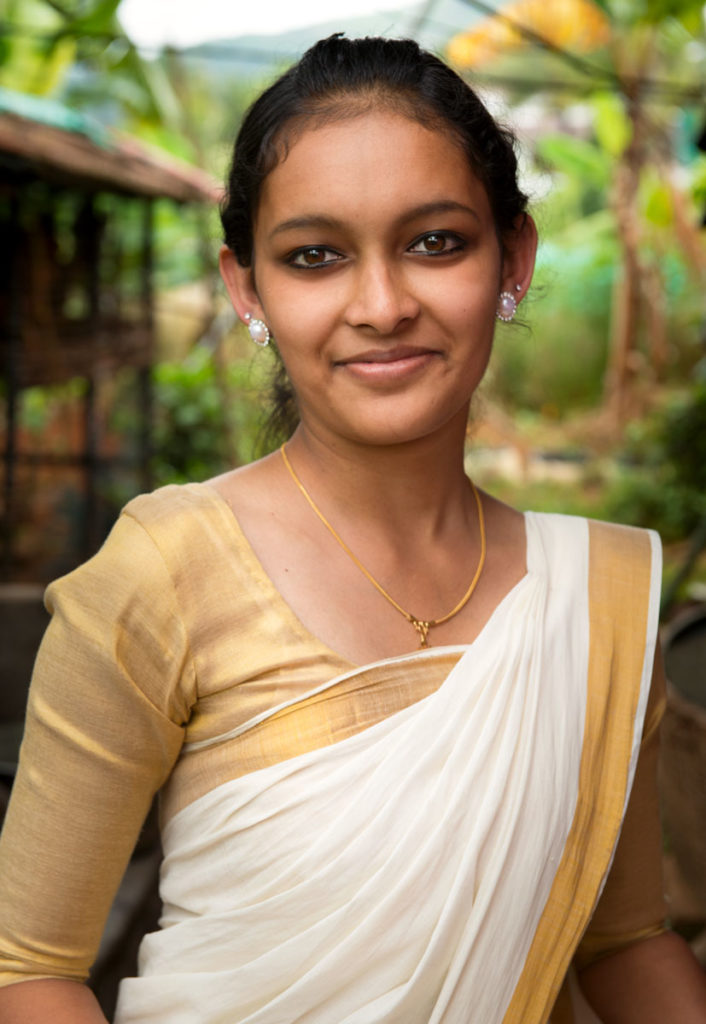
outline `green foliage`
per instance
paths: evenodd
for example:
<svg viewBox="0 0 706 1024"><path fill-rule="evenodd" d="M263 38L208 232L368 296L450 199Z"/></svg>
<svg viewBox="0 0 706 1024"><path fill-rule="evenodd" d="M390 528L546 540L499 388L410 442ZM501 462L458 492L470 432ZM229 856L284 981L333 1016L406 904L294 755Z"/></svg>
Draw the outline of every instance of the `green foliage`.
<svg viewBox="0 0 706 1024"><path fill-rule="evenodd" d="M610 217L602 212L568 225L541 244L532 292L537 296L521 312L530 318L531 332L516 325L499 325L490 376L490 388L492 395L513 408L529 408L553 416L561 416L577 408L589 406L600 400L606 363L611 299L617 245Z"/></svg>
<svg viewBox="0 0 706 1024"><path fill-rule="evenodd" d="M566 135L557 135L547 134L537 141L535 149L536 157L550 167L558 170L570 176L576 176L594 186L604 188L609 184L612 168L612 160L595 145L584 140Z"/></svg>
<svg viewBox="0 0 706 1024"><path fill-rule="evenodd" d="M560 418L578 409L590 407L601 402L611 326L611 307L619 256L618 242L611 214L605 210L581 217L574 199L566 203L566 192L558 189L537 212L542 240L532 290L520 309L520 316L529 323L529 331L515 324L498 326L489 377L490 395L513 410L525 408ZM699 327L703 313L703 297L689 275L683 254L670 236L667 243L660 242L653 251L646 243L642 255L659 261L664 286L671 353L670 373L676 377L691 372L700 354ZM645 201L653 221L667 215L658 208L656 198L661 196L659 181L654 177L654 191L645 190Z"/></svg>
<svg viewBox="0 0 706 1024"><path fill-rule="evenodd" d="M607 507L610 515L619 520L658 529L666 541L678 540L690 534L706 514L706 383L697 383L690 392L674 400L663 410L645 423L634 427L626 452L634 467L620 479L607 496Z"/></svg>
<svg viewBox="0 0 706 1024"><path fill-rule="evenodd" d="M158 364L154 371L156 422L154 470L157 485L204 479L251 460L255 443L262 424L263 412L261 397L263 386L261 375L254 372L249 364L238 362L220 368L213 352L205 346L196 346L184 361Z"/></svg>
<svg viewBox="0 0 706 1024"><path fill-rule="evenodd" d="M548 479L538 480L520 480L507 477L489 470L475 470L471 473L473 480L491 493L496 498L521 510L530 510L595 518L605 518L599 495L581 479L570 483Z"/></svg>
<svg viewBox="0 0 706 1024"><path fill-rule="evenodd" d="M635 5L639 10L639 16L651 24L658 24L668 18L673 18L681 21L686 24L692 22L694 14L703 14L703 3L699 0L641 0Z"/></svg>
<svg viewBox="0 0 706 1024"><path fill-rule="evenodd" d="M667 410L663 425L658 435L661 439L664 459L669 466L676 482L681 485L696 490L706 499L706 383L699 383L692 392L683 397Z"/></svg>
<svg viewBox="0 0 706 1024"><path fill-rule="evenodd" d="M657 530L665 542L680 541L692 532L700 518L700 502L691 489L678 486L660 477L656 478L652 472L642 469L623 476L610 490L606 498L607 517L615 521Z"/></svg>
<svg viewBox="0 0 706 1024"><path fill-rule="evenodd" d="M703 5L702 0L593 0L616 24L629 28L642 24L658 25L668 19L675 19L687 26L694 26L694 30L698 31L698 26L702 17Z"/></svg>
<svg viewBox="0 0 706 1024"><path fill-rule="evenodd" d="M46 432L54 417L61 414L62 410L80 401L85 393L85 382L77 377L66 382L48 387L35 386L23 389L20 393L19 404L19 425L22 432L33 436L41 444L46 446L47 440ZM53 436L52 445L55 450L57 438L63 442L65 447L67 443L65 438L61 434Z"/></svg>
<svg viewBox="0 0 706 1024"><path fill-rule="evenodd" d="M673 223L673 207L671 194L656 168L652 166L644 168L640 177L639 190L639 206L642 216L651 226L659 228L669 228Z"/></svg>
<svg viewBox="0 0 706 1024"><path fill-rule="evenodd" d="M701 208L706 207L706 156L701 155L695 163L693 168L692 185L692 193L695 203Z"/></svg>
<svg viewBox="0 0 706 1024"><path fill-rule="evenodd" d="M179 103L161 63L144 61L120 26L117 15L120 0L62 0L61 4L48 0L10 0L3 19L7 28L0 51L0 85L23 92L55 96L70 105L102 111L102 121L112 120L111 113L117 109L119 118L132 130L141 123L166 125L176 134L180 123Z"/></svg>
<svg viewBox="0 0 706 1024"><path fill-rule="evenodd" d="M39 95L47 95L53 92L75 60L75 45L72 39L55 35L63 21L49 4L40 0L10 0L4 13L4 20L8 26L18 26L18 31L6 31L3 36L3 45L0 51L0 84L5 87Z"/></svg>
<svg viewBox="0 0 706 1024"><path fill-rule="evenodd" d="M703 4L693 0L596 0L612 22L613 46L590 59L596 68L607 58L606 74L615 78L615 91L595 90L581 108L583 117L590 110L593 140L553 134L538 138L535 151L540 168L550 172L554 186L539 209L540 235L549 240L540 252L538 280L544 295L537 302L537 339L530 342L518 332L499 331L494 381L499 396L517 407L519 402L557 414L600 400L611 324L608 312L613 304L613 283L622 261L610 198L617 168L645 158L633 213L637 215L641 262L655 270L654 280L663 283L670 351L669 374L689 373L698 355L698 328L703 316L703 296L687 265L688 256L676 235L672 194L664 176L663 165L681 160L691 171L692 192L700 208L706 203L706 174L693 146L701 124L701 107L677 109L677 88L697 94L705 51ZM649 89L631 107L619 84L640 77L654 82L654 96ZM644 311L635 342L638 361L649 366ZM629 114L642 107L640 147L630 150L634 128ZM656 102L662 82L675 87L674 105ZM562 97L554 106L575 105L575 97ZM659 163L650 163L651 152L659 153Z"/></svg>
<svg viewBox="0 0 706 1024"><path fill-rule="evenodd" d="M632 136L632 126L625 112L624 106L620 97L614 93L599 92L593 96L592 105L594 112L594 130L600 147L603 152L614 158L620 157L630 143Z"/></svg>
<svg viewBox="0 0 706 1024"><path fill-rule="evenodd" d="M166 200L155 204L155 286L159 292L164 292L178 285L199 280L204 276L205 270L216 268L220 241L217 229L217 211L215 207L208 211L196 206L178 207ZM203 252L198 242L202 231L206 232L211 256Z"/></svg>

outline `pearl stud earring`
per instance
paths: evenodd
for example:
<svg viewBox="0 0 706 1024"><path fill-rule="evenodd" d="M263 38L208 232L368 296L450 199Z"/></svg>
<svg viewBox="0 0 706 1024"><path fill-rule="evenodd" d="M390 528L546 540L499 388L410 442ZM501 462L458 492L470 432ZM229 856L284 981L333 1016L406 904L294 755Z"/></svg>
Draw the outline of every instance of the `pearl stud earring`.
<svg viewBox="0 0 706 1024"><path fill-rule="evenodd" d="M253 318L251 313L244 314L244 319L247 325L249 333L253 342L260 347L265 347L269 344L270 338L270 332L265 322L257 318Z"/></svg>
<svg viewBox="0 0 706 1024"><path fill-rule="evenodd" d="M504 322L512 321L517 311L517 302L514 296L509 291L502 291L499 296L498 305L496 312L496 318Z"/></svg>

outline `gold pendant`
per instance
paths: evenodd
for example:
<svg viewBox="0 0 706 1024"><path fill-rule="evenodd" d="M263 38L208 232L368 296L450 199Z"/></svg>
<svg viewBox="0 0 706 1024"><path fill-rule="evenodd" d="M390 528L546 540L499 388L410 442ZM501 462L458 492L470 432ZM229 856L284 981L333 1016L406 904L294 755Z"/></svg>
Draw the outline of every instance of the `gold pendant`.
<svg viewBox="0 0 706 1024"><path fill-rule="evenodd" d="M429 630L431 626L431 622L417 619L412 617L410 621L419 635L421 648L426 648L429 646L427 638Z"/></svg>

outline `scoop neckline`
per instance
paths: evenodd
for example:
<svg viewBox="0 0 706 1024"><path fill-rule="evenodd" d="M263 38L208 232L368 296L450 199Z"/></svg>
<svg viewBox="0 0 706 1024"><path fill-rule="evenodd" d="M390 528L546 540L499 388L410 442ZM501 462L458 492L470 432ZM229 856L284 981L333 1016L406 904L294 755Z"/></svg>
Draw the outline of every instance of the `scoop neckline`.
<svg viewBox="0 0 706 1024"><path fill-rule="evenodd" d="M289 603L284 598L267 572L245 533L235 512L226 498L209 482L193 482L182 486L199 491L210 499L211 503L229 523L239 556L247 560L249 572L274 599L280 614L294 633L309 645L316 647L349 670L359 670L367 668L372 662L359 664L342 655L310 630L302 621ZM503 596L494 608L474 639L466 644L441 645L430 648L419 648L382 659L374 659L376 665L412 656L426 650L449 654L471 649L486 633L508 603L535 578L537 554L535 547L537 543L531 524L537 514L526 510L519 513L523 518L525 533L525 573Z"/></svg>

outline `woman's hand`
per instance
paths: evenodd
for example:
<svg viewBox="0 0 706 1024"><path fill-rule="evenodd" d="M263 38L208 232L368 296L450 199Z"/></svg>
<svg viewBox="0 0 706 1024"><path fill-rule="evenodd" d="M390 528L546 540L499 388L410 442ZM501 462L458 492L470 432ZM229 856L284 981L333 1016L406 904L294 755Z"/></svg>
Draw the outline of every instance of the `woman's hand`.
<svg viewBox="0 0 706 1024"><path fill-rule="evenodd" d="M675 934L667 932L638 943L592 964L579 974L579 983L586 999L604 1024L706 1024L706 976L685 941Z"/></svg>
<svg viewBox="0 0 706 1024"><path fill-rule="evenodd" d="M44 979L20 982L0 989L0 1024L87 1024L108 1024L93 993L84 985L74 981L54 979Z"/></svg>

